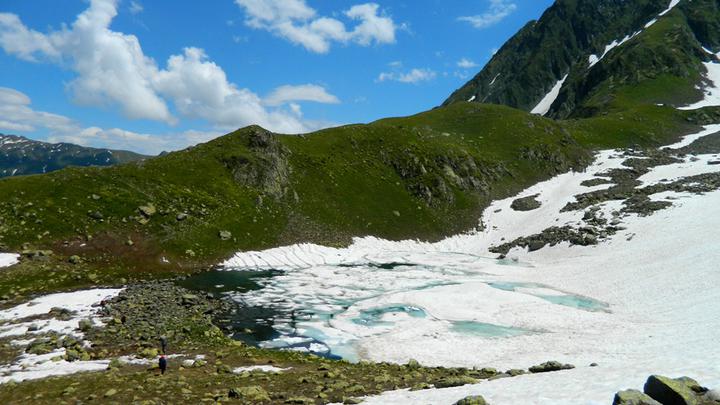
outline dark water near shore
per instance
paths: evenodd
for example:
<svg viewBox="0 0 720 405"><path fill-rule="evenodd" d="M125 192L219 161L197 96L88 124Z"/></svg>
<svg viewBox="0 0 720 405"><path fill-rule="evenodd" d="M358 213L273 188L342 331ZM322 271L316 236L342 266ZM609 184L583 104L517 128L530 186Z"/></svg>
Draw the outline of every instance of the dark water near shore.
<svg viewBox="0 0 720 405"><path fill-rule="evenodd" d="M287 328L295 329L295 320L301 320L304 316L295 312L286 312L273 308L249 305L243 302L241 294L264 288L264 281L284 273L278 270L260 271L228 271L213 270L196 274L178 282L179 286L201 293L209 293L218 298L222 297L234 303L232 311L216 315L214 321L232 338L254 346L261 346L263 342L269 342L281 336L302 338L302 342L288 345L279 349L304 351L314 345L324 345L319 341L295 334ZM341 358L328 352L315 354L324 357L335 359ZM282 321L283 331L278 330L278 320Z"/></svg>

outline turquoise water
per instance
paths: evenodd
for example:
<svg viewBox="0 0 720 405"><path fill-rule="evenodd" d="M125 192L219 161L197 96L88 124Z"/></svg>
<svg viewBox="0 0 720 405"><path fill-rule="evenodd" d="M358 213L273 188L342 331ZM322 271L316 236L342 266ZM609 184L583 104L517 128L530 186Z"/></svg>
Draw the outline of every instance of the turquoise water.
<svg viewBox="0 0 720 405"><path fill-rule="evenodd" d="M469 321L457 321L452 323L451 330L458 333L480 336L489 338L500 337L510 337L533 333L534 331L518 328L509 327L493 324Z"/></svg>
<svg viewBox="0 0 720 405"><path fill-rule="evenodd" d="M538 297L546 300L555 304L571 307L592 312L607 311L610 306L606 303L589 298L580 296L572 295L550 296L538 295Z"/></svg>
<svg viewBox="0 0 720 405"><path fill-rule="evenodd" d="M414 318L424 318L427 316L424 310L418 307L397 305L383 307L370 309L361 311L360 316L352 319L352 322L360 325L369 326L379 326L392 324L391 322L381 321L382 317L386 314L391 313L405 313Z"/></svg>
<svg viewBox="0 0 720 405"><path fill-rule="evenodd" d="M607 303L587 297L571 294L555 295L534 294L528 290L527 294L532 295L545 300L554 304L565 306L581 310L592 312L608 311L609 307ZM512 282L492 282L487 285L497 289L514 292L519 288L526 288L530 289L535 288L554 289L551 287L536 283Z"/></svg>

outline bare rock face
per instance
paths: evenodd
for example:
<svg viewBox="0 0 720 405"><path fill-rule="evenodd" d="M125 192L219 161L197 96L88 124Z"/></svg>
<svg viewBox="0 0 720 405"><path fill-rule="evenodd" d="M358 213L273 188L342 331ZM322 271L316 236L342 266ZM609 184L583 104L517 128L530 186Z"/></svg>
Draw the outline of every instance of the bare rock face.
<svg viewBox="0 0 720 405"><path fill-rule="evenodd" d="M223 163L232 173L234 180L240 184L260 189L264 194L276 199L282 198L288 191L288 184L291 171L287 158L290 152L281 144L276 135L258 126L252 126L243 130L247 140L247 146L250 153L246 155L235 155L226 157Z"/></svg>

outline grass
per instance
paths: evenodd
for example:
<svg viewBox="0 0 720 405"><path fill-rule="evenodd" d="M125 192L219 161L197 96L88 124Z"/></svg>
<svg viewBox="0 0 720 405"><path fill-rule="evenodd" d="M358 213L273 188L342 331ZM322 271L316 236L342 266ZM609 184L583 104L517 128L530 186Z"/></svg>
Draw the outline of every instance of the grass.
<svg viewBox="0 0 720 405"><path fill-rule="evenodd" d="M113 284L140 279L161 278L208 268L237 251L260 249L299 242L312 242L336 246L347 245L352 237L372 235L384 238L435 240L476 227L483 209L494 199L508 197L535 183L567 170L584 168L595 149L638 145L654 146L669 142L692 129L681 112L654 106L639 106L634 109L581 120L554 121L503 106L458 103L408 117L384 119L367 125L344 126L302 136L270 135L270 146L258 146L256 134L265 132L253 126L198 146L145 161L104 168L71 168L47 174L0 180L0 195L9 196L0 202L0 245L11 251L47 249L55 253L43 262L28 261L0 273L0 294L16 295L98 284ZM157 211L148 217L139 208L150 205ZM82 259L79 265L68 264L69 257L76 255ZM220 238L221 230L231 233L230 238Z"/></svg>

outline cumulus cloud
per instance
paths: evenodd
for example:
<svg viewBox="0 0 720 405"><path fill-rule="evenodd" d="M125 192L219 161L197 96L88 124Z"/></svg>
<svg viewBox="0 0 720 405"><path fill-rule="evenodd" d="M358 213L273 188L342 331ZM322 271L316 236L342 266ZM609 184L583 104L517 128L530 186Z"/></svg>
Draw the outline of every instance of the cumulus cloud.
<svg viewBox="0 0 720 405"><path fill-rule="evenodd" d="M134 119L148 119L173 124L179 122L167 105L170 101L182 117L204 119L218 130L229 130L252 124L259 124L275 132L300 133L318 129L319 123L303 119L295 110L282 107L269 109L258 95L229 81L223 69L208 58L202 49L189 47L184 49L182 54L172 55L168 60L165 68L161 68L153 59L145 55L136 36L110 30L110 24L117 14L117 0L91 0L89 7L79 15L72 24L46 34L28 29L15 14L0 13L0 46L8 53L29 61L48 61L70 69L78 75L67 86L75 101L84 105L118 106L127 117ZM252 24L264 24L268 20L308 19L314 16L314 10L308 8L302 0L291 0L276 4L258 0L248 1L253 11ZM317 26L311 32L332 39L334 23L319 18L311 22ZM315 97L295 100L326 102L337 99ZM359 18L369 22L367 16Z"/></svg>
<svg viewBox="0 0 720 405"><path fill-rule="evenodd" d="M341 101L334 95L330 94L321 86L309 84L295 86L287 85L279 87L276 89L264 99L264 104L272 106L277 106L295 101L310 101L329 104L337 104Z"/></svg>
<svg viewBox="0 0 720 405"><path fill-rule="evenodd" d="M468 69L474 68L479 66L478 64L473 61L466 58L463 58L456 63L459 68Z"/></svg>
<svg viewBox="0 0 720 405"><path fill-rule="evenodd" d="M316 10L308 6L304 0L235 0L236 4L245 10L246 16L246 25L253 28L266 30L286 39L295 44L301 45L311 52L320 53L326 53L330 50L332 42L347 43L355 43L365 47L374 44L386 44L395 42L395 33L398 28L392 19L384 14L376 3L370 3L355 5L343 13L348 19L358 24L350 31L343 22L335 18L318 16Z"/></svg>
<svg viewBox="0 0 720 405"><path fill-rule="evenodd" d="M68 132L76 130L79 127L69 118L59 115L41 111L37 111L31 108L31 99L25 94L14 89L4 87L0 87L0 116L2 120L0 123L0 129L14 131L29 132L41 128L56 132Z"/></svg>
<svg viewBox="0 0 720 405"><path fill-rule="evenodd" d="M425 81L430 81L436 78L437 74L436 72L430 69L422 68L415 68L407 72L384 72L379 75L376 81L378 82L391 81L395 81L403 83L416 84Z"/></svg>
<svg viewBox="0 0 720 405"><path fill-rule="evenodd" d="M12 88L0 87L0 131L24 134L36 133L41 131L47 133L47 140L51 142L67 142L87 146L117 149L127 149L149 154L156 154L164 150L174 150L198 143L207 141L223 134L217 131L203 131L191 130L168 133L158 135L144 134L117 128L104 129L96 126L85 127L76 121L64 116L43 111L33 110L31 99L25 94Z"/></svg>
<svg viewBox="0 0 720 405"><path fill-rule="evenodd" d="M476 15L459 17L458 20L470 23L473 26L478 29L482 29L490 27L498 23L510 15L517 10L517 5L513 2L509 0L489 0L489 7L484 13Z"/></svg>

